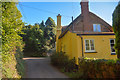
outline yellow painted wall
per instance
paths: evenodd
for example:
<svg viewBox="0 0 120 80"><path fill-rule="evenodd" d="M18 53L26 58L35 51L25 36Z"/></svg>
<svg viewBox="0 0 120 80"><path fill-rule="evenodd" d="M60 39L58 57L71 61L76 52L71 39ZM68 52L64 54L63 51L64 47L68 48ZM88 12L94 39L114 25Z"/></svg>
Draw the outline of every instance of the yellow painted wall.
<svg viewBox="0 0 120 80"><path fill-rule="evenodd" d="M86 36L82 36L83 38L83 47L84 57L92 58L105 59L117 59L117 56L115 55L111 55L110 40L111 39L115 39L115 36L113 35L96 35L92 36L90 35L88 36L87 34ZM75 57L77 61L76 60L76 64L78 60L78 57L82 57L82 50L81 37L76 35L76 33L71 33L69 30L62 38L58 39L59 45L58 43L57 49L58 47L58 52L63 51L61 52L66 52L66 53L69 57L71 59ZM98 53L85 53L85 42L84 40L87 39L93 39L94 41L95 47L95 51Z"/></svg>
<svg viewBox="0 0 120 80"><path fill-rule="evenodd" d="M60 38L58 41L60 43L58 44L59 45L58 48L59 48L59 53L60 51L65 52L69 56L70 59L74 58L75 57L76 58L76 64L78 62L78 57L82 55L80 54L80 49L79 48L80 48L80 45L78 45L78 42L80 44L80 42L81 40L80 40L80 37L76 35L75 33L72 33L68 31L62 38ZM78 48L79 47L79 48ZM79 53L79 54L78 54Z"/></svg>
<svg viewBox="0 0 120 80"><path fill-rule="evenodd" d="M101 35L103 36L99 35L95 35L97 36L83 36L84 41L86 38L87 39L93 39L94 40L95 50L97 53L85 53L85 41L84 42L83 45L84 49L84 53L85 57L94 58L98 58L102 59L100 58L105 59L117 59L117 55L111 55L110 41L110 39L115 39L115 36L113 35Z"/></svg>

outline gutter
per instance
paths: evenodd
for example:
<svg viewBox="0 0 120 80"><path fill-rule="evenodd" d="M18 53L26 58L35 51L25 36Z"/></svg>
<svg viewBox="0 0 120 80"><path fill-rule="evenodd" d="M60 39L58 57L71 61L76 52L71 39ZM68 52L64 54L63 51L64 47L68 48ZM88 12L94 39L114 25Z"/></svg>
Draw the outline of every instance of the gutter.
<svg viewBox="0 0 120 80"><path fill-rule="evenodd" d="M82 46L82 57L84 57L83 46L83 38L80 34Z"/></svg>

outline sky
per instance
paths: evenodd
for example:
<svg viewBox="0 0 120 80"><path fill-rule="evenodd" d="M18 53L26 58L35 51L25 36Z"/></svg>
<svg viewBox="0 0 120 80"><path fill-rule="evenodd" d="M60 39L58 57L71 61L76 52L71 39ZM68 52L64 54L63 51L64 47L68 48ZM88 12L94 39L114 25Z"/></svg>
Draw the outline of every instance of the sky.
<svg viewBox="0 0 120 80"><path fill-rule="evenodd" d="M19 4L17 6L21 13L23 17L22 18L23 21L28 24L34 25L36 23L41 23L43 19L44 23L46 21L48 17L51 17L55 22L57 25L57 15L60 14L62 15L62 23L61 21L62 26L68 25L70 24L72 20L72 15L74 19L81 14L81 9L80 2L19 2ZM112 25L112 14L115 8L118 4L117 0L116 2L89 2L89 11L92 12L97 15L101 18L107 22L111 25Z"/></svg>

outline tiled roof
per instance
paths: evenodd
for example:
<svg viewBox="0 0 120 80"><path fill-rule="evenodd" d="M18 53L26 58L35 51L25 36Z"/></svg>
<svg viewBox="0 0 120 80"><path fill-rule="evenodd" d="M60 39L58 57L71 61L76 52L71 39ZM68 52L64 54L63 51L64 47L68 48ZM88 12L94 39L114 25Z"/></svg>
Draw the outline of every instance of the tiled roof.
<svg viewBox="0 0 120 80"><path fill-rule="evenodd" d="M64 26L62 29L62 32L60 36L58 37L60 38L64 36L71 27L71 25L79 19L83 19L83 16L80 14L77 18L72 21L74 22L71 22L68 26ZM106 23L107 26L110 26L105 28L109 29L111 32L113 32L112 27L111 25L110 25L102 19L93 13L91 12L89 12L89 15L96 17L105 23ZM77 34L82 34L78 32L80 31L76 32L72 31ZM106 32L101 33L104 34L108 33L109 32L104 33ZM87 34L91 34L89 31ZM94 32L94 34L98 34L96 33ZM86 34L85 32L84 34ZM111 34L111 33L110 32L110 34ZM113 34L114 33L112 33L112 34Z"/></svg>

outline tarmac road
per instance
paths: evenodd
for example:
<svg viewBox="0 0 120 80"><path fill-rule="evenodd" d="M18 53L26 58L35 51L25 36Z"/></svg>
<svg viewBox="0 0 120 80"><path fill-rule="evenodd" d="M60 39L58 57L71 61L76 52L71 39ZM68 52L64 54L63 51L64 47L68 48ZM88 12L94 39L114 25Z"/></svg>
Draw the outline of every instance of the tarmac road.
<svg viewBox="0 0 120 80"><path fill-rule="evenodd" d="M58 70L58 69L51 65L50 60L50 58L49 57L43 58L37 58L32 57L28 58L22 58L24 59L26 64L25 67L26 73L25 74L25 78L69 78Z"/></svg>

